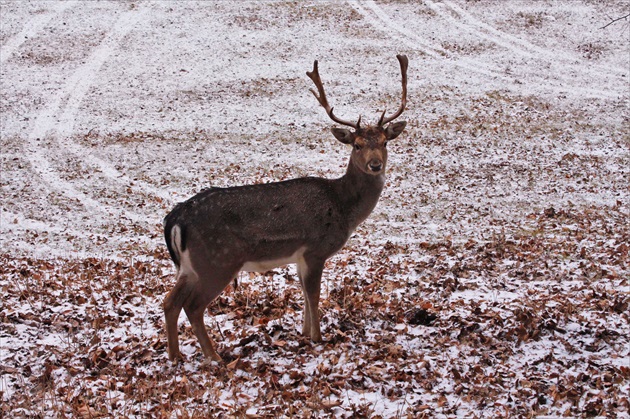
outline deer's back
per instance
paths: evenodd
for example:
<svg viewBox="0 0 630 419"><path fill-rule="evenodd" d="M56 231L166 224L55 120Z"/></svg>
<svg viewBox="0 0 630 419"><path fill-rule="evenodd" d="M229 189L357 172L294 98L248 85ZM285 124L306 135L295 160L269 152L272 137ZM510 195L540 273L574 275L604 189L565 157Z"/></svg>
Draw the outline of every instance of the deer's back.
<svg viewBox="0 0 630 419"><path fill-rule="evenodd" d="M212 188L204 190L188 200L177 205L165 218L165 233L168 244L170 231L176 224L181 228L186 242L193 239L210 246L219 245L226 249L256 255L259 260L288 256L298 249L318 249L322 257L330 256L342 247L351 232L333 180L318 178L301 178L282 182L225 188Z"/></svg>

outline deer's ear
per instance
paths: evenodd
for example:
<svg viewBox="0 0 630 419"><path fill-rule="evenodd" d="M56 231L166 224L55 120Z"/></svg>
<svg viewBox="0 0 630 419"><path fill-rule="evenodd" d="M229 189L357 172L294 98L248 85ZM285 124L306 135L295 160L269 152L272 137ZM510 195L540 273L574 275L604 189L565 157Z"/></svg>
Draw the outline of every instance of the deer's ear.
<svg viewBox="0 0 630 419"><path fill-rule="evenodd" d="M393 123L392 123L387 126L386 131L386 136L388 141L394 139L401 134L406 126L406 121L401 121Z"/></svg>
<svg viewBox="0 0 630 419"><path fill-rule="evenodd" d="M331 130L336 139L345 144L351 144L354 142L354 138L355 136L353 132L349 130L340 128L333 127Z"/></svg>

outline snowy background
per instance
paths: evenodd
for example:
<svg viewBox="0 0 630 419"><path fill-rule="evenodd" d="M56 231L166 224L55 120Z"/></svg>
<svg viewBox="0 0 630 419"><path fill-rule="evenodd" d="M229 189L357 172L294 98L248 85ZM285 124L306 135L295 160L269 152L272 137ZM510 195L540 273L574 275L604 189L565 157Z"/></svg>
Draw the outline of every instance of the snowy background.
<svg viewBox="0 0 630 419"><path fill-rule="evenodd" d="M630 32L628 18L602 27L630 12L627 1L561 1L421 0L415 1L184 1L0 1L1 124L0 305L0 389L2 414L14 417L175 417L231 415L238 417L394 417L629 416L630 366L629 284ZM321 312L325 343L317 346L301 338L302 300L293 267L242 277L209 308L206 323L226 363L205 362L184 314L179 321L186 363L174 366L166 358L161 302L174 282L174 269L163 244L161 219L177 203L206 187L277 181L307 175L342 176L350 151L330 135L331 122L308 90L312 84L305 74L317 58L331 104L340 118L375 122L383 109L396 110L400 99L399 53L409 55L409 100L402 118L408 121L406 132L391 144L387 185L377 208L325 270Z"/></svg>

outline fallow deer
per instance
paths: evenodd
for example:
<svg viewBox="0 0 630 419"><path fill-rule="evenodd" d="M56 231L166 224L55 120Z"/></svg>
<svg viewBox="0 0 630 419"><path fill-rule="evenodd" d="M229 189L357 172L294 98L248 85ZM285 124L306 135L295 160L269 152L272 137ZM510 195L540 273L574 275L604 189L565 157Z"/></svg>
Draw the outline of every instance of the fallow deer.
<svg viewBox="0 0 630 419"><path fill-rule="evenodd" d="M385 171L387 160L387 143L400 135L406 126L404 121L390 123L402 114L406 106L408 58L403 55L398 55L402 79L402 104L393 115L386 117L384 110L376 126L361 126L361 116L355 123L337 118L326 97L316 61L312 71L306 73L318 90L310 90L332 120L354 130L332 127L332 133L337 140L352 147L346 174L337 179L307 177L272 183L222 188L212 187L177 205L164 219L164 234L169 253L177 268L176 284L164 300L164 306L169 359L175 361L181 358L178 339L178 317L183 307L206 358L221 361L205 328L203 317L207 305L218 296L239 271L264 272L279 266L295 263L304 297L304 319L302 333L316 342L321 341L319 314L320 284L325 261L341 249L357 226L371 213L377 203L385 182Z"/></svg>

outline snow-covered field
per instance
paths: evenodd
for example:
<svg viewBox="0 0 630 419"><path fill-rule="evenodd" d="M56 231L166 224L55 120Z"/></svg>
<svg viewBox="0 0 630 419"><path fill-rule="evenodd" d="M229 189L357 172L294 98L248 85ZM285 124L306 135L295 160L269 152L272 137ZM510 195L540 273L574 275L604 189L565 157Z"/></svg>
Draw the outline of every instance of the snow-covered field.
<svg viewBox="0 0 630 419"><path fill-rule="evenodd" d="M601 28L630 11L626 0L524 1L479 0L355 1L0 1L1 124L0 313L0 417L433 417L630 416L629 233L630 124L630 26L627 18ZM316 58L331 102L340 118L375 122L383 109L396 110L400 97L399 52L410 59L406 132L390 145L388 183L377 208L338 255L329 260L323 281L321 315L325 343L316 345L301 337L302 301L293 266L258 275L243 275L209 308L206 323L225 363L205 362L185 316L179 318L185 363L171 365L166 354L161 302L174 283L174 269L162 241L162 217L177 203L205 187L276 181L306 175L337 177L343 174L349 150L330 135L331 122L308 91L312 84L305 74Z"/></svg>

